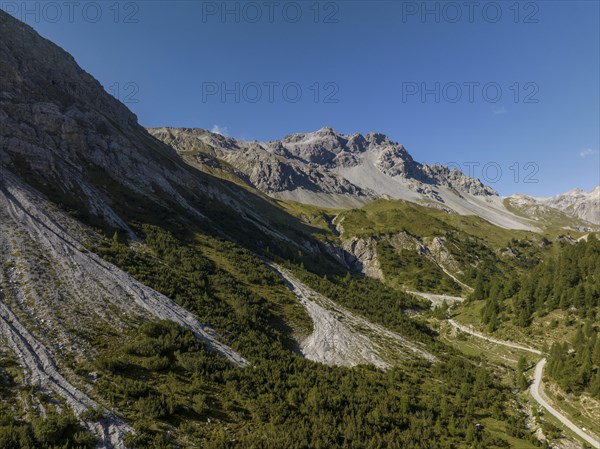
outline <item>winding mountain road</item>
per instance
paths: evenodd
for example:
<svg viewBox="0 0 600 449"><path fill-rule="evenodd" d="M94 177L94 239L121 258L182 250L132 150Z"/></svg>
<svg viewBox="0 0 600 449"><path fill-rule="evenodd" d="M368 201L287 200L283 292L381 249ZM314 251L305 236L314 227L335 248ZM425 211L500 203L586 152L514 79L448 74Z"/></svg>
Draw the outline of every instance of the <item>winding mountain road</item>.
<svg viewBox="0 0 600 449"><path fill-rule="evenodd" d="M541 351L525 346L510 342L501 340L491 337L479 332L473 330L469 327L458 323L454 320L450 319L447 321L454 327L464 332L493 343L529 352L538 355L542 355Z"/></svg>
<svg viewBox="0 0 600 449"><path fill-rule="evenodd" d="M539 361L535 368L534 376L534 380L530 387L530 391L534 399L543 407L563 423L567 427L595 448L600 448L600 442L589 435L554 408L543 398L541 393L543 389L541 383L542 385L543 370L547 361L544 357L543 359Z"/></svg>
<svg viewBox="0 0 600 449"><path fill-rule="evenodd" d="M567 427L584 440L593 446L593 448L600 449L600 442L589 435L571 421L565 416L549 404L542 396L542 385L543 371L547 361L546 358L542 358L537 364L535 368L533 382L530 387L530 392L535 401L560 421L563 425ZM466 333L485 340L508 347L523 350L538 355L542 355L541 351L518 344L497 339L473 330L466 326L462 325L451 319L447 321L454 327Z"/></svg>
<svg viewBox="0 0 600 449"><path fill-rule="evenodd" d="M432 307L439 306L443 304L445 300L447 304L450 305L462 302L464 300L462 297L446 295L447 294L437 294L421 292L406 290L407 293L423 298L430 301Z"/></svg>

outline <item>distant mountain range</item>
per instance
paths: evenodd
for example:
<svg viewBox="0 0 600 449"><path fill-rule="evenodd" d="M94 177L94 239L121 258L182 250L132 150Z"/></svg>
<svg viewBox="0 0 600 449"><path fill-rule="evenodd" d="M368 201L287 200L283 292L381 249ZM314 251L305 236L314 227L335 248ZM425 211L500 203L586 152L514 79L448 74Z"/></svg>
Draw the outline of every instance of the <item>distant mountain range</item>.
<svg viewBox="0 0 600 449"><path fill-rule="evenodd" d="M174 148L190 162L202 169L217 168L274 198L332 208L358 207L377 198L402 199L464 215L478 215L499 226L516 229L534 229L544 225L541 215L531 205L549 209L565 215L565 223L569 218L582 221L576 224L583 228L588 224L600 224L599 188L588 194L579 190L547 199L518 195L502 199L495 190L477 179L466 176L461 171L441 165L427 165L416 162L403 145L392 141L385 135L377 133L343 135L330 128L324 128L312 133L295 134L271 142L243 141L199 129L158 128L149 130L151 134Z"/></svg>
<svg viewBox="0 0 600 449"><path fill-rule="evenodd" d="M576 188L562 194L546 198L542 198L521 194L513 195L510 199L512 203L528 210L531 216L549 209L559 210L570 216L578 218L594 224L600 224L600 184L595 189L589 192Z"/></svg>

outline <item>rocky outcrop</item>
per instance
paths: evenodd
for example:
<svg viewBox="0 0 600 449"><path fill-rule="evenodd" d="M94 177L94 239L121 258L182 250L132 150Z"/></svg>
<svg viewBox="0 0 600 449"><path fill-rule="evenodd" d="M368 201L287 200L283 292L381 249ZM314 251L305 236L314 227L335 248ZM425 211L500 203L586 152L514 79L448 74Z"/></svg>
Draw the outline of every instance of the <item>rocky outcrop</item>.
<svg viewBox="0 0 600 449"><path fill-rule="evenodd" d="M343 243L343 248L346 253L353 256L348 264L351 269L361 272L368 276L378 279L383 279L383 273L377 255L377 239L373 238L366 239L360 238L354 238Z"/></svg>
<svg viewBox="0 0 600 449"><path fill-rule="evenodd" d="M388 240L391 245L397 250L406 250L415 252L419 254L424 255L429 253L429 249L418 239L411 235L406 232L401 232L388 236Z"/></svg>
<svg viewBox="0 0 600 449"><path fill-rule="evenodd" d="M571 245L572 245L576 244L578 240L569 235L559 234L555 239L556 242L565 243Z"/></svg>
<svg viewBox="0 0 600 449"><path fill-rule="evenodd" d="M438 265L450 271L456 275L463 274L460 268L460 264L455 259L448 248L449 243L446 238L437 236L432 239L430 244L427 247L430 253Z"/></svg>
<svg viewBox="0 0 600 449"><path fill-rule="evenodd" d="M379 280L383 280L385 276L378 256L377 247L380 242L384 241L391 245L396 252L407 251L416 253L440 267L443 272L459 284L468 289L456 276L462 274L459 263L454 258L448 248L448 243L445 238L436 236L428 244L406 232L398 233L367 238L356 237L343 241L341 247L327 245L327 252L348 268Z"/></svg>

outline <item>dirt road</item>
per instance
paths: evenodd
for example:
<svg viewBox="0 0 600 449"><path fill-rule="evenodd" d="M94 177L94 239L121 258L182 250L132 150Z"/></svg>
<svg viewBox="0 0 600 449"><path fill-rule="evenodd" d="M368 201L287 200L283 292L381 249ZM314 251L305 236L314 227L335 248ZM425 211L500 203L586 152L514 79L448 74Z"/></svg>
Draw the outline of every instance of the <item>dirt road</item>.
<svg viewBox="0 0 600 449"><path fill-rule="evenodd" d="M542 386L543 371L547 360L543 358L536 364L533 382L530 387L530 392L535 401L555 417L565 426L571 430L584 440L590 444L595 448L600 449L600 442L589 435L571 421L565 416L553 407L543 398L541 393L543 389ZM462 325L451 319L447 321L454 327L464 332L479 338L498 344L505 346L530 352L538 355L542 355L541 351L518 344L497 339L473 330L466 326Z"/></svg>
<svg viewBox="0 0 600 449"><path fill-rule="evenodd" d="M534 379L530 387L530 391L534 399L550 413L556 417L564 425L590 444L595 448L600 448L600 441L593 438L573 423L552 406L543 398L541 393L543 390L542 384L543 372L547 360L544 358L539 361L535 368Z"/></svg>

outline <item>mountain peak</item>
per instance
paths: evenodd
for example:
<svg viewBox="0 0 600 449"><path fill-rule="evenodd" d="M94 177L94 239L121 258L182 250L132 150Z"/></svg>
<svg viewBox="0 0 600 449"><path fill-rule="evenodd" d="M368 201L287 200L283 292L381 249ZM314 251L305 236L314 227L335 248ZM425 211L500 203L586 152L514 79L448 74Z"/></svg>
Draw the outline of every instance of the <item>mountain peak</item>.
<svg viewBox="0 0 600 449"><path fill-rule="evenodd" d="M370 132L366 135L366 139L371 142L375 144L380 145L386 143L392 143L387 135L377 132Z"/></svg>
<svg viewBox="0 0 600 449"><path fill-rule="evenodd" d="M39 35L33 28L0 9L0 43L0 58L3 68L0 83L0 98L7 100L17 98L25 92L32 103L44 108L39 114L48 115L64 113L70 115L76 120L80 119L81 111L93 111L108 118L119 126L132 126L137 124L137 117L119 101L107 93L101 84L79 66L71 55L58 46Z"/></svg>
<svg viewBox="0 0 600 449"><path fill-rule="evenodd" d="M564 193L563 195L574 196L582 195L583 194L588 193L583 190L584 189L578 188L574 188Z"/></svg>
<svg viewBox="0 0 600 449"><path fill-rule="evenodd" d="M335 129L331 127L325 126L313 133L317 135L337 136L338 134Z"/></svg>

